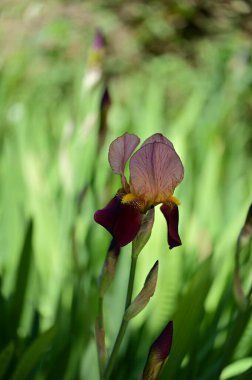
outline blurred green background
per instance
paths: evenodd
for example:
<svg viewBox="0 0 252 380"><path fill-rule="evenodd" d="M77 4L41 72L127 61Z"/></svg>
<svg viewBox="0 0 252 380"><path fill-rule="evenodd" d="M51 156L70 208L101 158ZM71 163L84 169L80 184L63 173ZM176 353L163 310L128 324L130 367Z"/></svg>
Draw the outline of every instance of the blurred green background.
<svg viewBox="0 0 252 380"><path fill-rule="evenodd" d="M252 64L252 8L248 1L114 1L4 1L0 2L0 219L0 287L0 379L22 380L35 379L98 380L98 370L94 330L97 306L97 281L110 240L110 235L93 221L93 211L104 206L120 186L119 178L112 174L107 159L108 148L111 141L125 132L137 134L142 140L159 131L173 142L185 168L185 179L174 194L180 199L180 233L183 243L182 247L169 251L166 241L166 225L158 209L152 236L139 258L134 294L140 290L148 272L158 258L160 263L157 289L146 309L130 323L112 379L139 379L151 344L168 320L174 320L174 342L170 358L161 375L162 380L183 379L216 380L252 378L252 336L251 303L241 307L233 295L234 262L236 242L252 198ZM112 346L122 317L130 260L130 247L125 247L121 253L115 280L105 299L105 316L108 348ZM103 143L99 143L101 113L100 104L105 85L110 89L111 105L108 114L108 125ZM251 243L242 248L241 273L244 293L248 293L251 285ZM106 42L102 58L92 46L97 27L104 33ZM96 74L97 82L91 84Z"/></svg>

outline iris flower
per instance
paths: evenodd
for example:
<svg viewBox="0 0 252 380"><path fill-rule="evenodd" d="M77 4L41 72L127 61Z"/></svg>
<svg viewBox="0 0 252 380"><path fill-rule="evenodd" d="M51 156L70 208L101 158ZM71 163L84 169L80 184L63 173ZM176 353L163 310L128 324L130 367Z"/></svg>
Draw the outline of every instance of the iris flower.
<svg viewBox="0 0 252 380"><path fill-rule="evenodd" d="M110 146L108 157L110 165L114 173L121 176L122 186L106 207L97 211L94 216L95 221L101 225L110 232L117 244L122 247L133 241L139 232L144 214L157 205L161 203L161 211L166 219L168 230L168 242L170 249L182 244L179 236L178 229L179 216L178 209L179 201L173 195L175 189L182 180L184 175L184 171L182 163L171 142L161 134L155 134L148 138L137 151L133 154L134 151L141 141L136 135L126 133L113 141ZM129 159L129 164L130 178L128 183L124 173L126 164Z"/></svg>

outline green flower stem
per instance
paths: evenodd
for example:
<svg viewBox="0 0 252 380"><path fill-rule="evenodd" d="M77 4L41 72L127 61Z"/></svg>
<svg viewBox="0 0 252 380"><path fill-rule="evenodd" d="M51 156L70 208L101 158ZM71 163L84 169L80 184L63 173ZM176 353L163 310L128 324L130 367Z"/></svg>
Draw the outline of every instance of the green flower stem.
<svg viewBox="0 0 252 380"><path fill-rule="evenodd" d="M96 339L98 355L100 379L102 379L106 361L107 355L106 356L105 336L104 322L103 313L103 297L99 297L98 306L98 316L97 318L95 331L96 333Z"/></svg>
<svg viewBox="0 0 252 380"><path fill-rule="evenodd" d="M111 373L113 369L116 357L118 352L125 333L128 323L123 317L117 337L110 357L106 368L104 376L104 380L109 380ZM125 312L131 302L133 290L136 267L137 262L138 254L134 248L134 242L132 248L131 264L129 277L127 294L126 298L125 307Z"/></svg>

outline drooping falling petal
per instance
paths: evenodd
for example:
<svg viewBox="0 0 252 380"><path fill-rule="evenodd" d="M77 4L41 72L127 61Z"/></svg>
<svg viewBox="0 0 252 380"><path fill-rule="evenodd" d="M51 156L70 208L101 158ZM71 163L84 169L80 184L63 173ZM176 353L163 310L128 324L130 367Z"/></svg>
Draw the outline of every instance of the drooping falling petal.
<svg viewBox="0 0 252 380"><path fill-rule="evenodd" d="M123 186L125 190L127 187L127 181L124 174L124 171L126 163L137 146L140 142L140 139L135 135L126 133L116 139L110 144L108 157L110 165L114 173L121 175Z"/></svg>
<svg viewBox="0 0 252 380"><path fill-rule="evenodd" d="M160 208L166 220L168 229L168 240L169 248L171 249L182 244L179 234L178 230L179 218L178 206L176 204L172 203L168 205L162 205L161 208Z"/></svg>
<svg viewBox="0 0 252 380"><path fill-rule="evenodd" d="M160 202L164 202L170 196L171 196L176 186L182 181L184 173L183 166L179 157L173 148L168 143L154 142L143 146L130 158L130 178L133 192L140 197L153 203Z"/></svg>
<svg viewBox="0 0 252 380"><path fill-rule="evenodd" d="M141 224L141 214L139 209L136 204L125 204L121 203L121 199L116 195L108 204L105 208L99 210L94 214L94 218L97 223L101 225L111 233L117 244L121 247L133 241L137 234L140 228Z"/></svg>

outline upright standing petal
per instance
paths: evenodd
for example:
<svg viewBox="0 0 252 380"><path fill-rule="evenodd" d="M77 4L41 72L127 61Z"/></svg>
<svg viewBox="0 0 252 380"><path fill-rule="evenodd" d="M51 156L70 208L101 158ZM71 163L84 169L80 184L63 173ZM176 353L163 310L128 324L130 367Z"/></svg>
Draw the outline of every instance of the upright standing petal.
<svg viewBox="0 0 252 380"><path fill-rule="evenodd" d="M133 192L140 197L152 203L164 202L173 193L176 186L182 181L184 173L183 166L179 157L173 148L168 144L157 142L156 142L143 145L130 159L130 177Z"/></svg>
<svg viewBox="0 0 252 380"><path fill-rule="evenodd" d="M142 145L143 146L150 143L159 142L169 145L170 147L174 149L173 145L170 140L169 140L164 136L160 133L157 133L153 135L146 139Z"/></svg>
<svg viewBox="0 0 252 380"><path fill-rule="evenodd" d="M163 205L160 208L166 220L168 229L168 240L169 248L171 249L182 244L178 231L179 216L178 207L175 203L170 202L169 204Z"/></svg>
<svg viewBox="0 0 252 380"><path fill-rule="evenodd" d="M140 142L140 139L135 135L126 133L116 139L110 144L108 157L110 165L114 173L121 175L123 186L125 190L127 187L127 182L124 173L125 166L127 161L137 146Z"/></svg>
<svg viewBox="0 0 252 380"><path fill-rule="evenodd" d="M97 223L101 225L109 231L115 240L117 244L121 247L133 241L137 234L140 228L141 224L141 213L139 209L135 203L123 204L122 205L120 197L116 195L108 204L105 208L99 210L94 214L94 218Z"/></svg>

